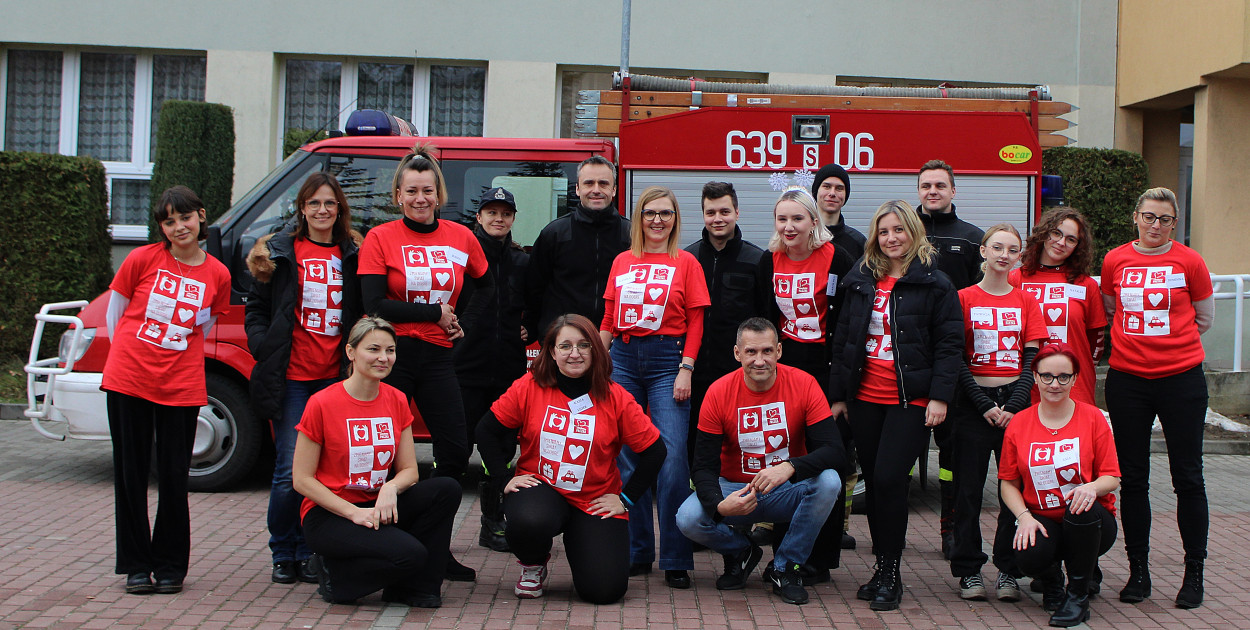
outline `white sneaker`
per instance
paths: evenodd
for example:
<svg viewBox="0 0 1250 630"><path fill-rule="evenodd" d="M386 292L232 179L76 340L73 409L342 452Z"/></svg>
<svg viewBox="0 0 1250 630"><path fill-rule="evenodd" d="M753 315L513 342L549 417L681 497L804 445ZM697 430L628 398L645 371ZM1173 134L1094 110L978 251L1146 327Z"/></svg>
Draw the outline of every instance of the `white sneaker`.
<svg viewBox="0 0 1250 630"><path fill-rule="evenodd" d="M527 599L538 598L543 595L548 575L546 562L536 565L527 565L519 563L522 569L521 575L514 589L514 594L519 598Z"/></svg>

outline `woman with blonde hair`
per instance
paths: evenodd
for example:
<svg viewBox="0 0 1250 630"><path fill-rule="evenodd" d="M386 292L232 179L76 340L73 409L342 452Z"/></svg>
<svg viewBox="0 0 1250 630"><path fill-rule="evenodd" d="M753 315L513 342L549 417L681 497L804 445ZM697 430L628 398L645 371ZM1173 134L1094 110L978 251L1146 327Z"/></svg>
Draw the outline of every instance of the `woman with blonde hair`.
<svg viewBox="0 0 1250 630"><path fill-rule="evenodd" d="M908 511L907 486L911 466L927 446L930 428L945 421L948 403L953 399L964 346L963 323L958 296L949 279L933 267L936 254L913 207L897 199L881 205L873 216L864 259L852 268L844 284L846 297L833 338L833 358L829 389L834 417L848 417L866 486L869 527L877 558L874 576L856 592L874 610L895 610L901 602L900 559L905 540Z"/></svg>
<svg viewBox="0 0 1250 630"><path fill-rule="evenodd" d="M617 256L609 273L600 336L605 346L610 346L613 378L644 407L663 438L667 455L656 483L656 497L659 515L660 549L659 565L670 588L690 588L689 571L693 569L692 543L677 529L676 512L690 493L688 450L691 379L702 338L703 310L711 303L703 271L695 256L678 247L681 221L676 196L669 188L650 187L642 192L634 209L631 230L631 248ZM650 504L651 492L646 492L633 507L635 517L629 518L631 575L648 573L656 556ZM631 478L638 464L638 453L624 447L617 461L623 478Z"/></svg>

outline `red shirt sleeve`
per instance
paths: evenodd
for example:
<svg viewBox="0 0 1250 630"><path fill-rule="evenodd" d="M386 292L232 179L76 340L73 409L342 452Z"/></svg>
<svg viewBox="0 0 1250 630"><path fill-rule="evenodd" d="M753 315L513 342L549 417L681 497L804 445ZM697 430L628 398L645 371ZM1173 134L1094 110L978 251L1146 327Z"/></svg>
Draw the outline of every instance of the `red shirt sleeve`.
<svg viewBox="0 0 1250 630"><path fill-rule="evenodd" d="M365 275L386 275L388 271L383 253L383 249L379 233L372 229L366 236L358 252L358 274Z"/></svg>
<svg viewBox="0 0 1250 630"><path fill-rule="evenodd" d="M1202 257L1196 252L1189 250L1191 260L1188 266L1186 282L1190 293L1190 301L1195 302L1203 300L1213 295L1213 287L1210 277L1210 273Z"/></svg>
<svg viewBox="0 0 1250 630"><path fill-rule="evenodd" d="M1105 308L1100 296L1100 289L1098 283L1091 276L1085 276L1082 284L1086 287L1085 310L1087 321L1086 325L1087 329L1100 329L1105 328L1108 324Z"/></svg>
<svg viewBox="0 0 1250 630"><path fill-rule="evenodd" d="M526 399L533 382L532 374L527 372L510 386L501 397L492 404L490 409L502 426L512 429L520 428L524 423L525 419Z"/></svg>
<svg viewBox="0 0 1250 630"><path fill-rule="evenodd" d="M823 392L822 392L818 381L807 373L795 370L805 378L795 379L802 383L801 399L803 403L802 407L806 418L806 424L809 426L831 417L830 407Z"/></svg>
<svg viewBox="0 0 1250 630"><path fill-rule="evenodd" d="M317 444L324 445L324 420L321 403L322 397L313 396L309 399L301 418L295 429L304 434Z"/></svg>
<svg viewBox="0 0 1250 630"><path fill-rule="evenodd" d="M488 271L488 262L480 243L472 232L465 228L467 236L463 244L467 251L468 257L468 263L466 267L466 274L473 278L480 278Z"/></svg>
<svg viewBox="0 0 1250 630"><path fill-rule="evenodd" d="M1008 425L1004 435L998 471L998 480L1017 480L1021 479L1019 464L1017 437L1021 434L1019 430L1013 430L1014 423ZM1021 416L1037 408L1032 407L1017 415L1012 419L1019 421Z"/></svg>
<svg viewBox="0 0 1250 630"><path fill-rule="evenodd" d="M726 380L722 378L717 380L709 389L703 401L702 407L699 411L697 430L707 433L721 435L725 434L723 422L726 417L725 405L728 400L725 384Z"/></svg>

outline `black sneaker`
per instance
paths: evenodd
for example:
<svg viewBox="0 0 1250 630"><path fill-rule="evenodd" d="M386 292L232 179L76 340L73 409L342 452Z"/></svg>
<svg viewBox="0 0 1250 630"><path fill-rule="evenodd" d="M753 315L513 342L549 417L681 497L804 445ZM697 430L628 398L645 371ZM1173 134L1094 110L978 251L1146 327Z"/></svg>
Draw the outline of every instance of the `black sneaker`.
<svg viewBox="0 0 1250 630"><path fill-rule="evenodd" d="M296 561L281 561L273 563L271 574L271 582L281 584L295 584L298 580L297 572L298 570Z"/></svg>
<svg viewBox="0 0 1250 630"><path fill-rule="evenodd" d="M739 590L745 587L748 577L757 565L762 555L762 548L751 541L750 546L745 550L737 554L723 556L725 573L717 578L715 585L718 590Z"/></svg>
<svg viewBox="0 0 1250 630"><path fill-rule="evenodd" d="M802 585L802 578L800 574L801 565L791 564L781 573L774 570L772 574L772 589L775 594L779 595L784 602L799 605L807 603L809 599L808 594Z"/></svg>
<svg viewBox="0 0 1250 630"><path fill-rule="evenodd" d="M981 574L979 573L973 575L960 578L959 582L960 598L965 600L982 601L986 601L987 595Z"/></svg>

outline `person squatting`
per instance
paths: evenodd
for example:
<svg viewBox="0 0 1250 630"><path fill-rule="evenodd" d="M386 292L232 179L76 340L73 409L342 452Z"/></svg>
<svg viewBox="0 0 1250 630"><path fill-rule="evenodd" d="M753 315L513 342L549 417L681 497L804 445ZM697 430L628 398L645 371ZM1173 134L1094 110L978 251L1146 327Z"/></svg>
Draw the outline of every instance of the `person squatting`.
<svg viewBox="0 0 1250 630"><path fill-rule="evenodd" d="M918 206L896 199L879 204L862 234L841 213L852 191L850 174L833 164L819 170L810 188L782 191L771 209L774 232L764 248L742 238L738 190L723 181L704 185L698 211L685 216L672 189L643 189L627 216L617 210L617 167L600 156L577 168L576 209L545 226L528 253L511 236L519 205L512 191L497 187L483 193L471 228L439 217L448 189L431 147L418 145L398 164L391 199L403 216L361 235L352 229L350 204L334 175L315 172L300 187L289 226L258 241L246 260L253 278L246 307L253 409L272 423L276 454L268 512L273 583L312 582L326 602L349 603L379 591L383 600L418 607L441 606L445 581L475 581L477 572L452 554L452 525L474 443L483 460L479 545L517 556L516 597L539 599L562 568L551 563L554 538L561 535L572 589L584 601L605 605L625 598L632 577L647 578L656 562L668 588L694 588L696 549L710 549L724 559L715 589L743 589L771 546L762 578L783 603L805 604L857 542L848 529L850 489L862 475L874 570L855 594L877 612L897 609L903 599L909 480L933 436L942 450L938 541L963 599L987 600L979 512L990 455L998 461L999 510L992 542L996 599L1020 601L1020 578L1029 576L1054 627L1084 623L1104 577L1097 560L1114 546L1120 509L1130 572L1118 598L1132 604L1150 597L1148 459L1150 424L1157 414L1166 429L1185 570L1174 604L1187 609L1202 605L1208 522L1200 449L1206 397L1199 335L1213 324L1213 290L1202 257L1173 238L1178 204L1170 189L1150 188L1131 212L1139 237L1106 254L1100 285L1090 277L1094 245L1089 224L1076 208L1052 208L1026 238L1005 223L983 231L955 216L955 170L936 159L917 171ZM116 472L117 567L128 593L176 593L186 578L190 548L186 479L195 408L204 403L203 338L228 305L228 272L198 247L206 213L195 193L177 186L165 192L153 212L162 240L132 252L113 281L107 321L115 343L104 374ZM195 289L199 318L185 330L153 319L170 280ZM1113 342L1106 390L1110 422L1093 406L1094 374L1109 323ZM435 468L429 480L418 474L413 439L414 408L430 431ZM153 461L161 472L156 530L148 530L143 488ZM154 362L179 375L177 387L133 388ZM702 236L683 250L678 242L683 220L703 219ZM526 344L539 350L527 368Z"/></svg>

